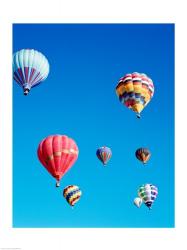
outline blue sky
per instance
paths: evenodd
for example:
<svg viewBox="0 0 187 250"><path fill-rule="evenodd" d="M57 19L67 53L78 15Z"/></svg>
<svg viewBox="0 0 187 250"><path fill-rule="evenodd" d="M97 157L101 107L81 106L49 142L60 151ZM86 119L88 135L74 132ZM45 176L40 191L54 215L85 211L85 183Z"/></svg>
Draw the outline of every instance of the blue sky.
<svg viewBox="0 0 187 250"><path fill-rule="evenodd" d="M48 59L50 66L50 72L48 78L36 88L32 89L28 96L24 96L20 87L13 81L13 227L20 227L140 227L174 227L174 25L169 24L50 24L14 24L13 29L13 53L23 48L33 48L43 53ZM79 156L77 161L68 173L62 178L60 190L55 188L55 181L40 163L36 153L39 142L45 137L52 134L65 134L74 139L79 147ZM152 78L155 86L155 94L148 106L143 110L141 119L137 119L135 114L120 103L115 92L115 87L120 77L134 71L143 72ZM150 212L144 204L139 210L133 204L133 200L137 195L137 188L144 183L152 183L158 187L159 193ZM79 185L83 193L79 202L72 209L63 197L62 193L64 187L71 184ZM98 147L104 145L111 147L113 156L105 169L95 155ZM151 159L145 168L135 157L134 153L138 147L148 147L152 153Z"/></svg>

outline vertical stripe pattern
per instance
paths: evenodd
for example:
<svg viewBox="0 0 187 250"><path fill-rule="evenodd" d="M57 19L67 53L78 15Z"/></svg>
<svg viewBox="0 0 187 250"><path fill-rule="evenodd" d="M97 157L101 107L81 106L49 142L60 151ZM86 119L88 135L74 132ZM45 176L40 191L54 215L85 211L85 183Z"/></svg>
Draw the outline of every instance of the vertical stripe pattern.
<svg viewBox="0 0 187 250"><path fill-rule="evenodd" d="M111 149L105 146L98 148L96 152L96 154L99 160L105 165L107 164L110 159L112 155L112 153Z"/></svg>
<svg viewBox="0 0 187 250"><path fill-rule="evenodd" d="M138 195L142 200L146 206L150 209L158 194L158 188L155 186L151 184L145 184L141 186L140 186L138 190Z"/></svg>
<svg viewBox="0 0 187 250"><path fill-rule="evenodd" d="M33 49L22 49L14 54L13 57L13 78L25 91L27 88L28 92L31 88L36 86L46 79L49 73L49 64L47 58L41 53Z"/></svg>
<svg viewBox="0 0 187 250"><path fill-rule="evenodd" d="M67 136L63 135L51 135L42 140L39 145L37 153L39 159L42 164L53 177L58 181L59 181L66 172L72 167L76 160L77 160L79 151L75 141Z"/></svg>
<svg viewBox="0 0 187 250"><path fill-rule="evenodd" d="M145 148L140 148L136 150L135 154L137 158L138 159L145 164L150 158L151 157L151 153L149 149Z"/></svg>

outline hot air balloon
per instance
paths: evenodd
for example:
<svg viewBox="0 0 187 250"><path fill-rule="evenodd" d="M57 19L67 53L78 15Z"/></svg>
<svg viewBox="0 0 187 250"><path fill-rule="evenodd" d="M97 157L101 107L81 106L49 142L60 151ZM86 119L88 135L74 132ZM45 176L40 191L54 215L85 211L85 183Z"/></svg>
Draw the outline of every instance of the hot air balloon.
<svg viewBox="0 0 187 250"><path fill-rule="evenodd" d="M78 202L82 194L82 193L79 187L75 185L70 185L68 186L64 189L63 194L64 197L71 206L74 206L76 202L77 203Z"/></svg>
<svg viewBox="0 0 187 250"><path fill-rule="evenodd" d="M96 154L98 158L103 164L105 167L106 165L110 159L112 155L112 153L111 149L105 146L98 148L96 152Z"/></svg>
<svg viewBox="0 0 187 250"><path fill-rule="evenodd" d="M138 160L140 160L140 161L144 163L142 164L146 164L149 159L150 159L151 155L150 150L146 148L140 148L136 150L135 154Z"/></svg>
<svg viewBox="0 0 187 250"><path fill-rule="evenodd" d="M155 186L151 184L145 184L141 186L140 186L138 190L138 195L142 200L146 206L150 209L158 194L158 188Z"/></svg>
<svg viewBox="0 0 187 250"><path fill-rule="evenodd" d="M77 160L79 151L77 146L74 140L65 135L51 135L41 141L38 148L37 154L40 161L50 174L57 180L56 187L60 187L60 180L68 170L72 167L76 160Z"/></svg>
<svg viewBox="0 0 187 250"><path fill-rule="evenodd" d="M120 79L116 87L116 92L121 103L130 109L131 109L135 112L136 112L138 118L140 118L140 114L141 112L150 101L153 96L154 92L154 86L152 81L146 74L142 73L135 72L131 74L126 74L124 77L120 78Z"/></svg>
<svg viewBox="0 0 187 250"><path fill-rule="evenodd" d="M134 200L134 205L138 207L139 209L142 203L142 199L138 197L137 196Z"/></svg>
<svg viewBox="0 0 187 250"><path fill-rule="evenodd" d="M13 77L16 82L23 88L24 94L25 95L27 95L32 87L34 87L38 85L47 78L47 77L49 73L49 65L48 61L44 55L36 50L32 49L22 49L14 54L13 57Z"/></svg>

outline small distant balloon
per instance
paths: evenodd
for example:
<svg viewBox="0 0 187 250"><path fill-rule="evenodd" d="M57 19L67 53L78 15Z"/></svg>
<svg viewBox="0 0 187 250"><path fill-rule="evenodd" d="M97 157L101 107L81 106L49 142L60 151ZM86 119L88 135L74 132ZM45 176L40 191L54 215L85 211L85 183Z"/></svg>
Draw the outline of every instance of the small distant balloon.
<svg viewBox="0 0 187 250"><path fill-rule="evenodd" d="M134 200L134 205L138 207L139 209L142 203L142 199L138 197L137 196Z"/></svg>
<svg viewBox="0 0 187 250"><path fill-rule="evenodd" d="M152 81L146 74L142 73L134 72L135 73L130 73L121 78L120 79L116 87L116 92L119 99L122 104L136 113L138 118L140 118L140 114L143 109L145 108L152 98L154 94L154 86Z"/></svg>
<svg viewBox="0 0 187 250"><path fill-rule="evenodd" d="M70 205L71 206L73 207L75 204L76 203L78 202L82 194L82 192L78 186L74 185L71 185L67 186L65 189L64 187L63 194L63 195L66 200Z"/></svg>
<svg viewBox="0 0 187 250"><path fill-rule="evenodd" d="M150 158L151 157L151 153L149 149L147 148L140 148L136 150L135 154L138 160L140 160L140 161L144 163L142 164L146 164Z"/></svg>
<svg viewBox="0 0 187 250"><path fill-rule="evenodd" d="M110 159L112 155L112 152L110 148L105 146L101 146L103 147L98 148L96 152L96 154L98 158L103 164L105 166L106 166Z"/></svg>
<svg viewBox="0 0 187 250"><path fill-rule="evenodd" d="M138 191L138 195L142 200L145 205L150 209L151 209L153 203L157 197L158 193L158 188L155 186L151 184L143 184L143 185L139 187Z"/></svg>
<svg viewBox="0 0 187 250"><path fill-rule="evenodd" d="M40 83L46 79L49 73L49 64L47 59L42 53L37 51L38 50L30 49L23 49L13 54L13 77L16 82L23 88L24 94L24 95L28 95L30 89L34 87L39 85Z"/></svg>

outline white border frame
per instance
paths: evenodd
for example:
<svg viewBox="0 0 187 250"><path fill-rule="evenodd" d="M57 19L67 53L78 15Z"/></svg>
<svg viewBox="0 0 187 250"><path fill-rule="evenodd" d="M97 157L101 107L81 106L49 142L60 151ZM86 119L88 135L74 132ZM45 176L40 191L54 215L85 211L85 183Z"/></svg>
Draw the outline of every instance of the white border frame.
<svg viewBox="0 0 187 250"><path fill-rule="evenodd" d="M186 56L187 38L185 21L186 11L185 1L164 1L158 0L154 2L149 0L132 0L128 2L121 0L115 0L114 2L97 0L93 1L79 0L59 1L61 0L45 1L33 0L30 2L22 0L11 1L5 0L0 9L0 120L0 248L19 248L28 250L41 249L82 249L139 249L151 248L151 250L185 248L187 245L186 236L186 226L187 222L186 207L186 185L185 187L187 165L185 155L187 123L185 107L186 107L186 84L185 74L187 65L186 60ZM176 163L175 167L176 179L175 185L176 195L175 199L176 217L175 222L176 228L172 229L16 229L12 228L12 84L12 23L175 23L176 49L176 79L175 83L176 99Z"/></svg>

